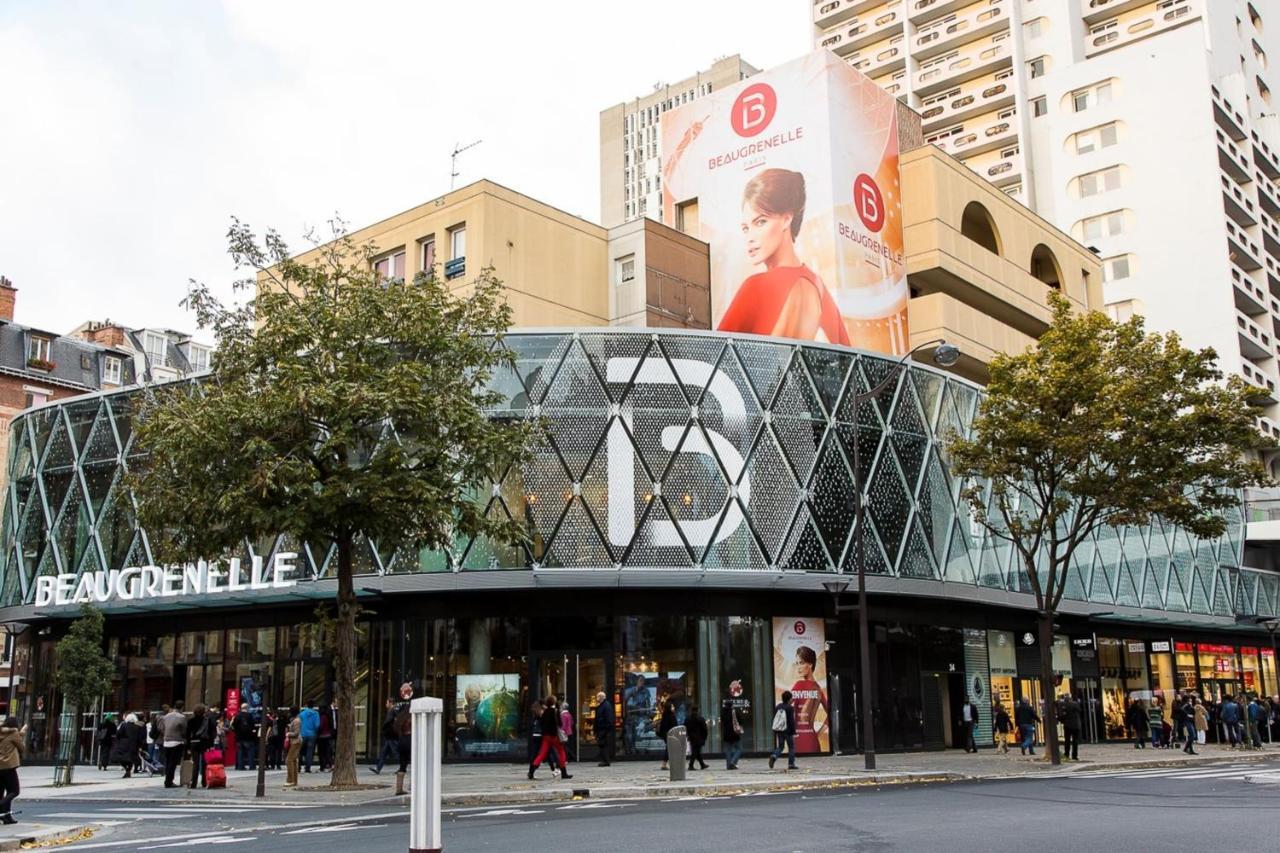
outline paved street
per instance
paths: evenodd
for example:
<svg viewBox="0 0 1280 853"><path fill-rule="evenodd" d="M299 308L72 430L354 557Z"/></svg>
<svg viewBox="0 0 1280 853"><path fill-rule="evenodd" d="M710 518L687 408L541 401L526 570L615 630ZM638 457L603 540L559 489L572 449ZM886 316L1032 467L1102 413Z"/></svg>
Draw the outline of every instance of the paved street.
<svg viewBox="0 0 1280 853"><path fill-rule="evenodd" d="M1280 772L1280 759L1263 762L1234 762L1194 767L1140 768L1056 773L1016 779L860 789L746 793L715 797L694 796L469 807L446 810L445 845L449 852L546 847L560 851L597 851L603 844L621 851L652 849L656 843L690 850L795 851L909 851L945 848L950 853L1010 849L1036 839L1036 853L1088 849L1134 849L1176 843L1176 849L1214 849L1226 838L1265 846L1274 837L1280 785L1246 783L1245 776ZM391 851L403 848L408 837L406 808L384 805L246 808L241 806L35 802L24 805L24 818L107 824L92 840L67 846L71 850L175 850L242 844L285 852L348 849Z"/></svg>

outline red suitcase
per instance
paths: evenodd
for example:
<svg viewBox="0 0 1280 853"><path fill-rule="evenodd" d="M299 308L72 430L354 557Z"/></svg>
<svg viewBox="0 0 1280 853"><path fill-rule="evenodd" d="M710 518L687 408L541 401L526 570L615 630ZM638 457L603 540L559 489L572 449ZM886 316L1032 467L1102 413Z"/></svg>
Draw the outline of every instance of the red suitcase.
<svg viewBox="0 0 1280 853"><path fill-rule="evenodd" d="M205 771L206 779L206 784L208 788L225 788L227 780L224 764L213 764L207 766Z"/></svg>

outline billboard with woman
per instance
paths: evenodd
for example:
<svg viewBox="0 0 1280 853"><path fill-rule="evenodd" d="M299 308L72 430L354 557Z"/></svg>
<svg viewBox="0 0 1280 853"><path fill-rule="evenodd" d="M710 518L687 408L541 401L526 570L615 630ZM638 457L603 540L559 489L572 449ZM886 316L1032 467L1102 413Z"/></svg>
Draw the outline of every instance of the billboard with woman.
<svg viewBox="0 0 1280 853"><path fill-rule="evenodd" d="M697 217L696 235L711 245L713 323L719 330L822 341L897 354L907 350L907 298L898 179L897 104L883 89L827 51L819 51L716 93L675 108L662 115L664 221L679 227Z"/></svg>
<svg viewBox="0 0 1280 853"><path fill-rule="evenodd" d="M775 617L773 621L773 659L775 700L780 702L783 691L790 691L796 719L795 745L797 754L825 753L830 747L830 706L825 686L827 677L826 664L825 623L821 618Z"/></svg>

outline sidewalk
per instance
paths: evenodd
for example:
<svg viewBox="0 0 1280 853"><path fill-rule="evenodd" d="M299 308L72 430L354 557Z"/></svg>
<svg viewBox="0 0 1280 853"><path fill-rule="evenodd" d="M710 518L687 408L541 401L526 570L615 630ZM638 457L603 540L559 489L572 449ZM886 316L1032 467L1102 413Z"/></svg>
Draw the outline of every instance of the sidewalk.
<svg viewBox="0 0 1280 853"><path fill-rule="evenodd" d="M87 836L88 828L83 826L66 824L37 822L20 822L16 825L8 826L0 825L0 851L18 850L34 846L55 846Z"/></svg>
<svg viewBox="0 0 1280 853"><path fill-rule="evenodd" d="M800 758L798 770L785 771L785 761L770 771L764 758L744 758L739 771L726 771L722 760L709 760L709 770L688 772L685 782L672 782L656 761L620 762L602 769L592 761L571 764L572 780L553 779L544 765L535 781L527 781L525 764L446 764L443 771L444 804L452 806L568 800L581 795L596 798L630 798L652 796L724 795L749 792L1062 775L1076 772L1255 761L1280 757L1280 746L1268 746L1260 751L1236 751L1211 745L1202 747L1199 755L1189 756L1178 750L1134 749L1130 743L1081 747L1081 762L1066 762L1054 769L1040 753L1034 758L985 749L974 755L958 751L879 754L876 773L865 772L861 755ZM53 788L51 767L23 768L23 800L54 800L180 803L194 805L303 805L394 804L404 801L394 796L394 773L388 769L379 777L362 764L358 778L367 788L355 791L328 791L329 774L303 774L298 789L285 789L283 771L268 772L265 799L255 798L257 772L228 770L228 788L221 790L164 789L161 777L120 778L119 772L78 767L71 787Z"/></svg>

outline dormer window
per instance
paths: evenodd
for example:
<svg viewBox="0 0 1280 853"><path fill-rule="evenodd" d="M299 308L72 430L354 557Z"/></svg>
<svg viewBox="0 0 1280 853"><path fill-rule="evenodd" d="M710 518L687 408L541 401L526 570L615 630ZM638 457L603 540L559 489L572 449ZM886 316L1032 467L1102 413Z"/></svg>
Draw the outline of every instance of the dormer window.
<svg viewBox="0 0 1280 853"><path fill-rule="evenodd" d="M146 357L150 367L155 368L168 367L168 341L165 336L148 332L144 339Z"/></svg>
<svg viewBox="0 0 1280 853"><path fill-rule="evenodd" d="M30 338L28 357L28 366L34 367L45 370L50 370L54 367L51 358L51 338L33 334Z"/></svg>
<svg viewBox="0 0 1280 853"><path fill-rule="evenodd" d="M193 372L203 372L207 370L209 365L209 350L204 347L196 345L189 345L188 359Z"/></svg>
<svg viewBox="0 0 1280 853"><path fill-rule="evenodd" d="M107 384L121 385L122 381L122 359L112 356L106 356L104 360L103 377L103 382Z"/></svg>

